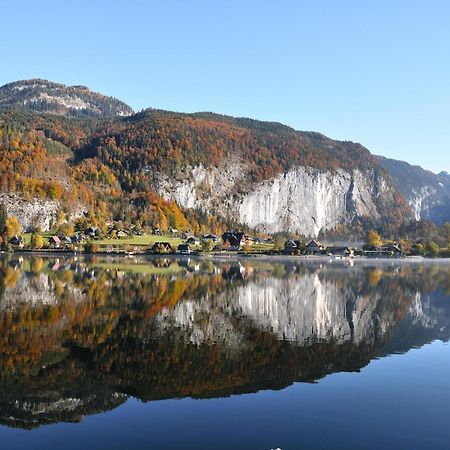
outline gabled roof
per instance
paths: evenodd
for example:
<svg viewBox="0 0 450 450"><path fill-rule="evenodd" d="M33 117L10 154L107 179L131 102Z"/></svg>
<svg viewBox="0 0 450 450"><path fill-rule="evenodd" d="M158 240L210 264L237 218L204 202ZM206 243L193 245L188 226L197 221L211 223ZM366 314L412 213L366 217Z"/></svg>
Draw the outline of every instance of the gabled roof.
<svg viewBox="0 0 450 450"><path fill-rule="evenodd" d="M168 242L155 242L153 246L152 245L152 249L157 249L161 248L170 249L171 251L172 247L171 244Z"/></svg>
<svg viewBox="0 0 450 450"><path fill-rule="evenodd" d="M308 243L307 247L323 247L322 243L318 240L314 239L312 240Z"/></svg>
<svg viewBox="0 0 450 450"><path fill-rule="evenodd" d="M246 234L243 232L227 232L223 233L222 238L223 242L229 242L232 246L233 244L237 245L240 244L242 240L244 240L248 238Z"/></svg>
<svg viewBox="0 0 450 450"><path fill-rule="evenodd" d="M340 253L344 252L351 253L351 249L349 247L345 246L328 246L325 251L328 253Z"/></svg>
<svg viewBox="0 0 450 450"><path fill-rule="evenodd" d="M15 235L10 238L9 242L13 244L17 243L21 243L23 242L23 238L20 236Z"/></svg>
<svg viewBox="0 0 450 450"><path fill-rule="evenodd" d="M206 235L202 235L202 239L207 240L207 239L214 240L218 240L218 237L216 235L212 234L204 234Z"/></svg>

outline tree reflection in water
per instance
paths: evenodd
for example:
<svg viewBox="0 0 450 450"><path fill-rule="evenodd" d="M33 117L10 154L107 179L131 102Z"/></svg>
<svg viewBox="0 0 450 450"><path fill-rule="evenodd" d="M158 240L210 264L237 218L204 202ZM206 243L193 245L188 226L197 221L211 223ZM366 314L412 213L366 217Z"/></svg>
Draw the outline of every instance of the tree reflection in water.
<svg viewBox="0 0 450 450"><path fill-rule="evenodd" d="M352 266L288 260L277 262L262 261L218 263L193 259L150 259L126 263L122 260L28 258L22 259L0 259L0 422L12 426L26 428L62 421L80 421L83 415L97 413L114 408L131 396L144 400L190 397L203 398L253 392L263 389L281 389L296 381L314 382L328 374L341 371L358 371L374 358L420 346L435 339L448 340L450 331L450 266L435 264L357 264Z"/></svg>

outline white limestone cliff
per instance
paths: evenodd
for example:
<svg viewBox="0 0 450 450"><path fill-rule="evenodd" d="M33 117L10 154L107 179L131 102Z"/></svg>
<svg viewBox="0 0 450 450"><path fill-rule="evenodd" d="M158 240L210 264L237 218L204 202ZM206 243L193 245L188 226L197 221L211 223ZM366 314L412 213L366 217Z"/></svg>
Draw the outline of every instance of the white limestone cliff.
<svg viewBox="0 0 450 450"><path fill-rule="evenodd" d="M201 166L186 169L184 175L175 179L159 175L156 184L157 192L167 199L173 200L185 208L197 208L209 213L215 213L257 229L268 232L292 231L308 236L317 236L320 231L334 229L337 225L350 223L357 217L369 217L376 220L380 215L378 204L379 196L388 201L392 200L394 193L387 181L370 171L364 172L357 170L349 172L340 169L330 172L304 167L299 167L265 181L256 183L249 182L245 168L236 161L223 168L206 169Z"/></svg>

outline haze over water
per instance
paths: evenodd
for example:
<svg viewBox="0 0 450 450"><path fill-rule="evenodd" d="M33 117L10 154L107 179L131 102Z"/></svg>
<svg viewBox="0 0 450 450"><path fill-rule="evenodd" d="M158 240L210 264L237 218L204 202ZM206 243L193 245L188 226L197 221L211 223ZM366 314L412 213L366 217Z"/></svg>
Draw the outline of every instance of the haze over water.
<svg viewBox="0 0 450 450"><path fill-rule="evenodd" d="M372 449L389 448L448 449L450 400L450 264L427 262L350 263L345 261L267 260L247 259L219 261L204 259L107 259L39 258L0 258L0 440L2 449L151 449L296 449L313 448Z"/></svg>

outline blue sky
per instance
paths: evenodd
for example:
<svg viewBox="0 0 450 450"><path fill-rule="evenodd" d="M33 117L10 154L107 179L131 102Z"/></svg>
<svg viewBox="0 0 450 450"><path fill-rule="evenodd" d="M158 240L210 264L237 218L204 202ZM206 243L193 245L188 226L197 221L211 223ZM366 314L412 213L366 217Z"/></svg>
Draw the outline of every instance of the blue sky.
<svg viewBox="0 0 450 450"><path fill-rule="evenodd" d="M15 80L40 77L68 84L83 84L94 90L120 98L138 110L149 106L178 111L206 111L283 122L297 129L319 131L333 138L360 142L374 153L405 160L435 171L450 170L450 25L450 2L444 0L290 1L240 0L80 1L11 1L2 1L0 9L0 40L1 44L0 85Z"/></svg>

